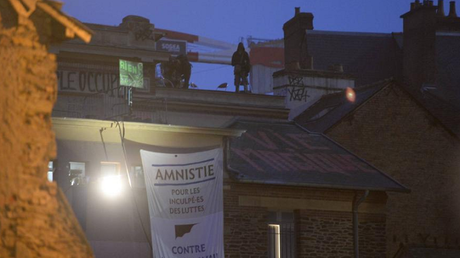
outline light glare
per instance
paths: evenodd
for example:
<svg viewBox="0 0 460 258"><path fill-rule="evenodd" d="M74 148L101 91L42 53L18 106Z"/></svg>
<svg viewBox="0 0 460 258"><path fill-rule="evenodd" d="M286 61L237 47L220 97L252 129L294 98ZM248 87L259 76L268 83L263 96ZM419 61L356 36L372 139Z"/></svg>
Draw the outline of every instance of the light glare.
<svg viewBox="0 0 460 258"><path fill-rule="evenodd" d="M354 101L355 103L356 97L355 91L352 88L348 87L346 89L346 97L348 101L353 103Z"/></svg>
<svg viewBox="0 0 460 258"><path fill-rule="evenodd" d="M269 224L269 227L272 228L272 229L274 233L274 241L275 253L274 251L275 258L281 258L281 248L280 229L280 225L278 224Z"/></svg>
<svg viewBox="0 0 460 258"><path fill-rule="evenodd" d="M118 196L121 193L122 189L122 184L120 176L107 176L102 178L101 185L101 189L103 193L107 196L112 197Z"/></svg>

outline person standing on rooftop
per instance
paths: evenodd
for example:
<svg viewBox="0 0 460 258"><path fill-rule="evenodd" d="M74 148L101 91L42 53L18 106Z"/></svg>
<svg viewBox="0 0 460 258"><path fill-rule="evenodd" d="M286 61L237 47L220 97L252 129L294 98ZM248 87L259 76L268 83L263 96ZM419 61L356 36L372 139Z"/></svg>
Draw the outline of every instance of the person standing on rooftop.
<svg viewBox="0 0 460 258"><path fill-rule="evenodd" d="M238 45L237 51L234 52L232 58L232 66L234 66L234 75L235 77L234 82L236 89L237 94L239 91L239 86L242 85L244 86L244 92L248 92L248 79L247 77L250 70L250 62L248 53L245 50L243 43L240 42Z"/></svg>

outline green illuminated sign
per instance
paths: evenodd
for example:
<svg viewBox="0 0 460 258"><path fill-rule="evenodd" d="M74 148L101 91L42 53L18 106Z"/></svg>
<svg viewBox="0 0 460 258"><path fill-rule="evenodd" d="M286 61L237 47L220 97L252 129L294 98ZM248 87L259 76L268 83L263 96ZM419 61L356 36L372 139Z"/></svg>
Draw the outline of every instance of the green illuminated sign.
<svg viewBox="0 0 460 258"><path fill-rule="evenodd" d="M127 86L139 88L144 88L143 81L143 64L141 63L133 62L120 59L119 62L119 70L120 82L120 86Z"/></svg>

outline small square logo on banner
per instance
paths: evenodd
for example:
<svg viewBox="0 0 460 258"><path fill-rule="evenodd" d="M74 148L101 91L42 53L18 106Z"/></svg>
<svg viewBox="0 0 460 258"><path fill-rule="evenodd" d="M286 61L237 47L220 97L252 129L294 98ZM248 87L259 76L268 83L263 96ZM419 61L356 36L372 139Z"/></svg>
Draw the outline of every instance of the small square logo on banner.
<svg viewBox="0 0 460 258"><path fill-rule="evenodd" d="M184 236L185 234L190 233L194 225L197 225L195 224L187 224L183 225L175 225L175 236L176 238Z"/></svg>

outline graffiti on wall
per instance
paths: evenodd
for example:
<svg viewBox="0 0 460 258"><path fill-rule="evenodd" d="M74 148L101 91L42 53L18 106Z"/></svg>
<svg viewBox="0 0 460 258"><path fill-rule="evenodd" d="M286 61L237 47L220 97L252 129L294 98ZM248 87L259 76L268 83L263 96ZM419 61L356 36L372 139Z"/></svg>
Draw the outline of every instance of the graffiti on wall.
<svg viewBox="0 0 460 258"><path fill-rule="evenodd" d="M303 79L303 77L297 76L288 76L289 85L294 86L304 86Z"/></svg>
<svg viewBox="0 0 460 258"><path fill-rule="evenodd" d="M302 101L306 102L308 97L309 97L307 89L303 87L299 88L293 87L292 89L288 89L288 93L290 94L290 101Z"/></svg>
<svg viewBox="0 0 460 258"><path fill-rule="evenodd" d="M288 91L290 99L290 101L302 101L306 102L308 97L310 97L308 94L308 90L306 89L304 84L303 81L303 77L297 76L288 76L289 86L290 86L287 91Z"/></svg>
<svg viewBox="0 0 460 258"><path fill-rule="evenodd" d="M112 97L118 97L122 98L125 94L125 90L119 87L119 77L118 73L114 72L104 71L83 71L85 70L76 71L58 70L57 73L58 83L58 87L59 91L67 92L84 93L103 93L107 94ZM145 77L144 78L144 88L146 92L150 89L150 79Z"/></svg>

